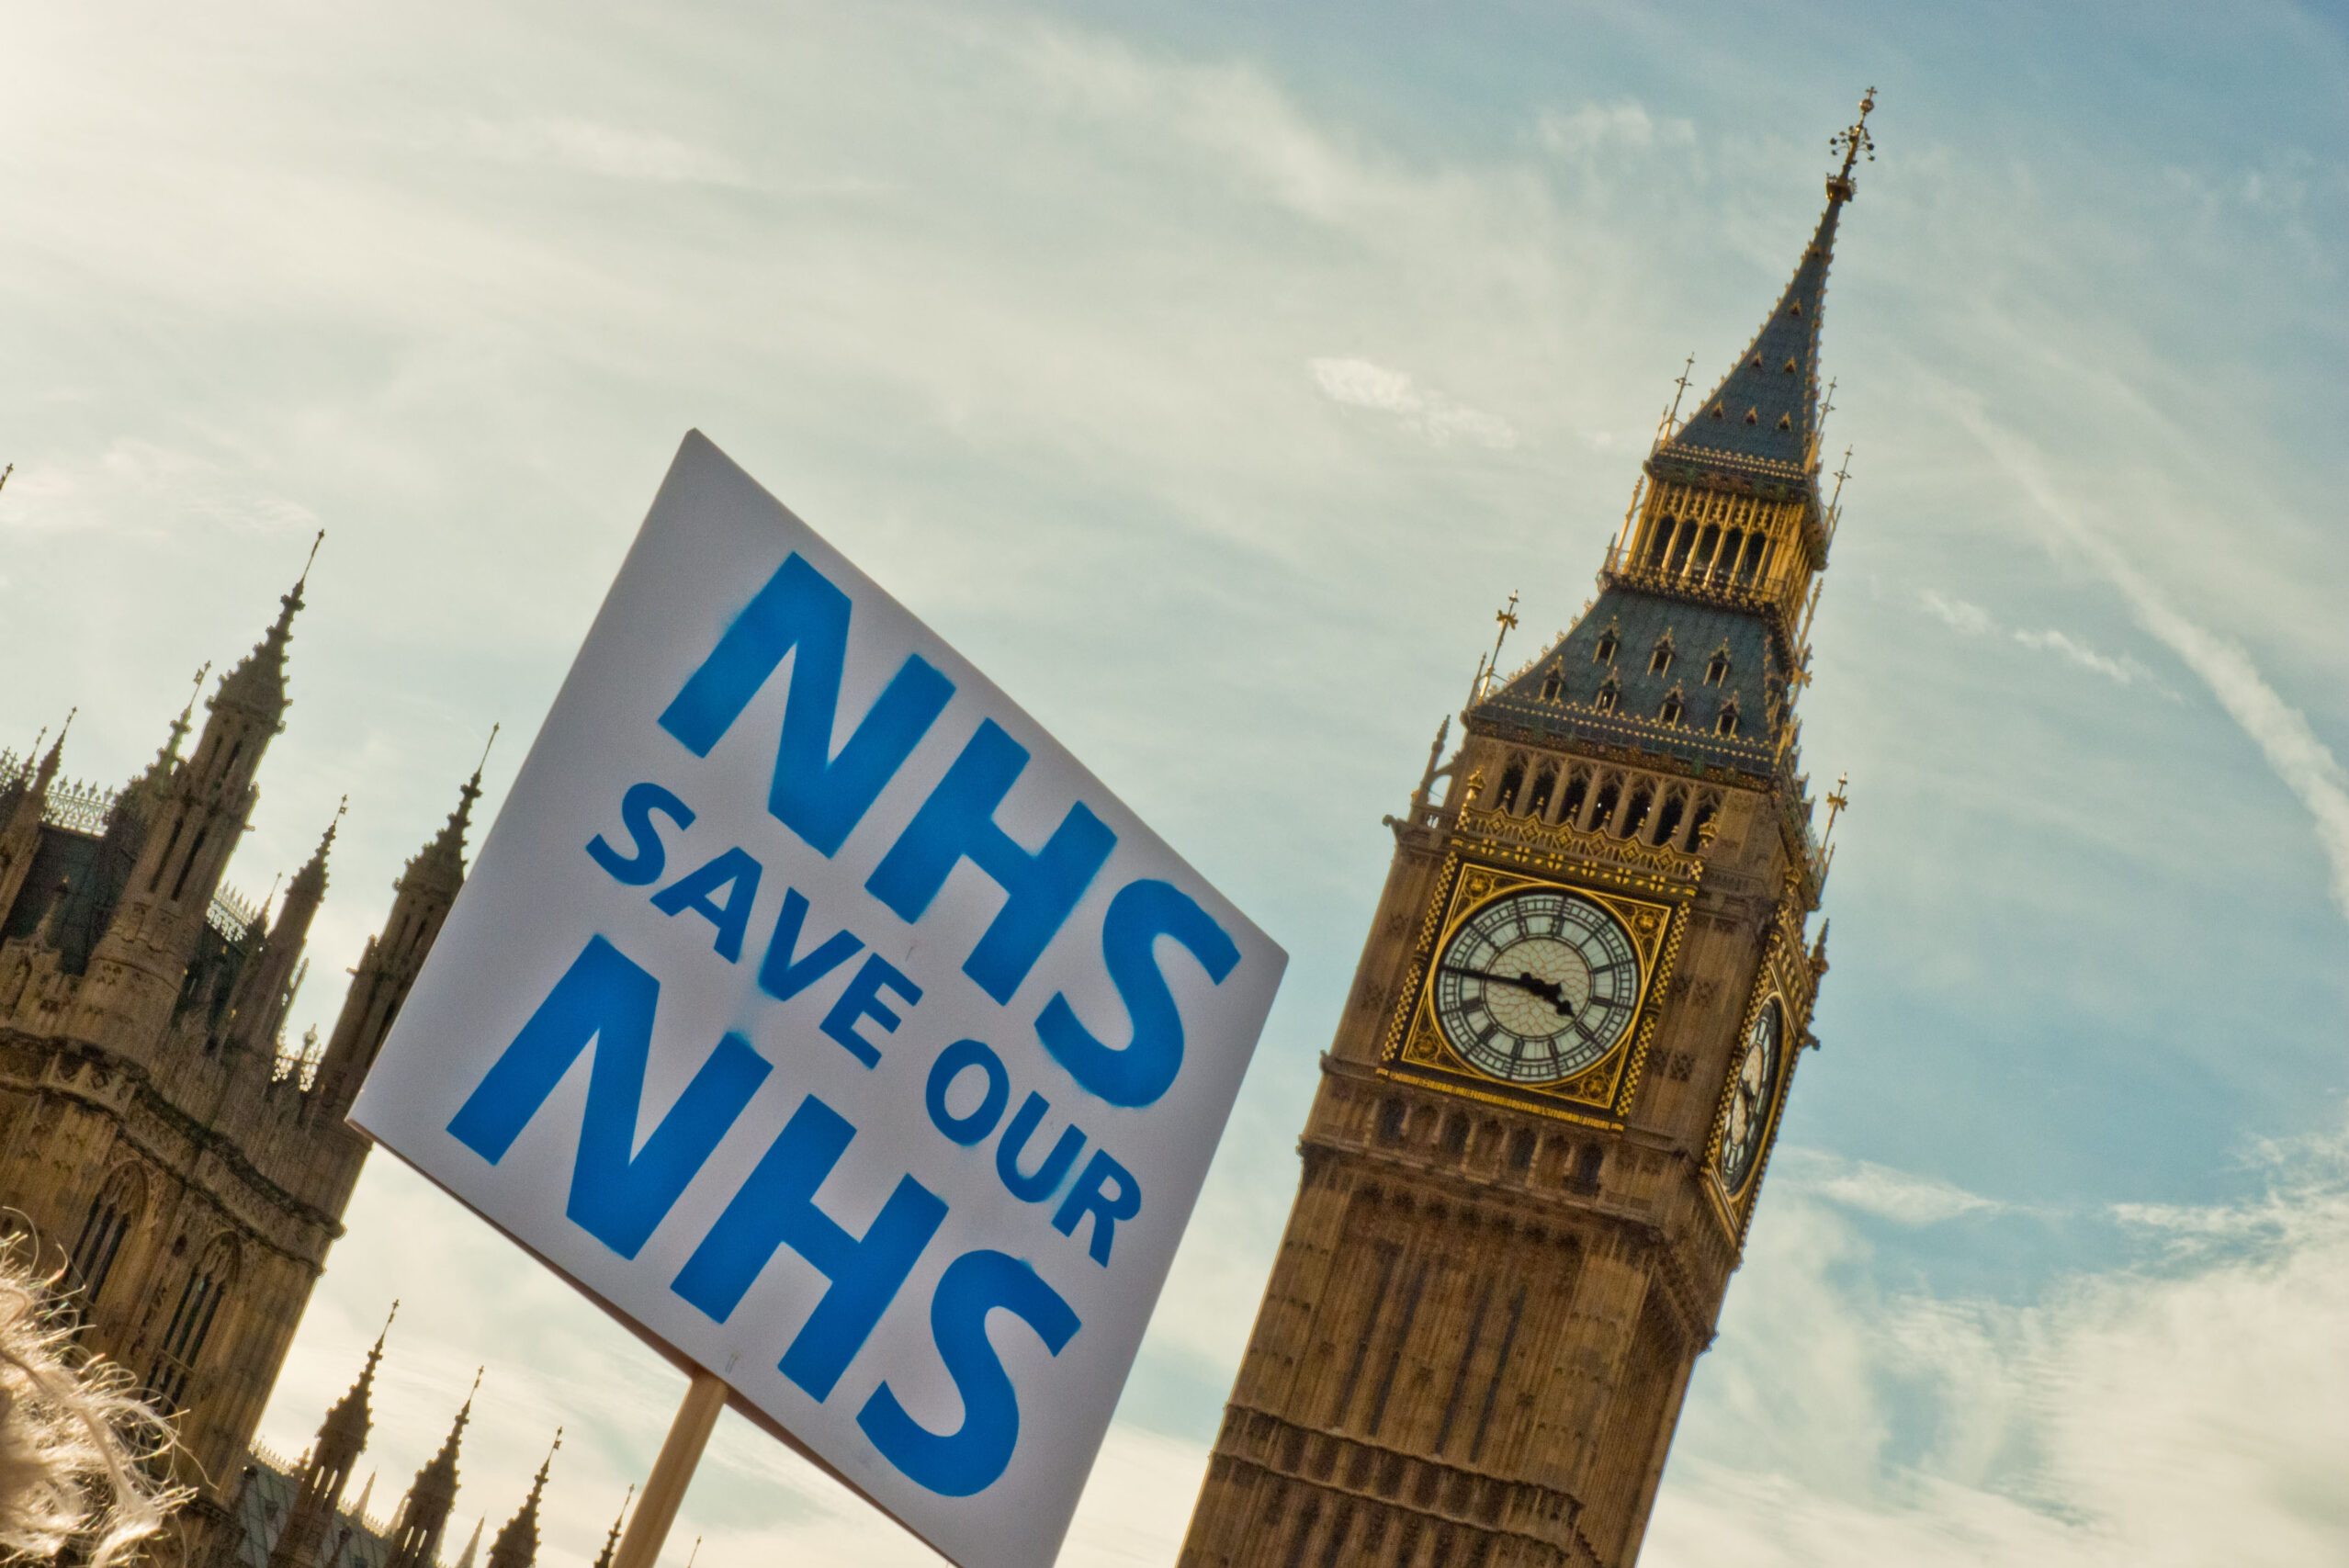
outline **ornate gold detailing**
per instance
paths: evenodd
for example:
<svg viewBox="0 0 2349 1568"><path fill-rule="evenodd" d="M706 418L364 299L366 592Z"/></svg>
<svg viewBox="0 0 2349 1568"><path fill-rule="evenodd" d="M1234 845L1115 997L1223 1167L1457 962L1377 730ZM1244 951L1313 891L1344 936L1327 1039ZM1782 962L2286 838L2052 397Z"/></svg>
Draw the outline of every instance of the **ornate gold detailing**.
<svg viewBox="0 0 2349 1568"><path fill-rule="evenodd" d="M1812 1041L1808 1028L1819 976L1802 940L1803 907L1792 886L1779 902L1755 985L1738 1025L1737 1041L1746 1040L1764 1007L1775 1000L1780 1010L1779 1061L1760 1151L1743 1186L1733 1194L1722 1185L1720 1163L1733 1098L1736 1089L1734 1066L1723 1085L1704 1154L1705 1189L1731 1241L1741 1249L1775 1145L1779 1122L1788 1100L1802 1045Z"/></svg>
<svg viewBox="0 0 2349 1568"><path fill-rule="evenodd" d="M1867 120L1876 105L1876 91L1871 85L1860 100L1858 117L1854 123L1830 139L1830 149L1843 153L1841 168L1827 183L1827 194L1835 201L1852 200L1857 191L1852 177L1856 160L1863 154L1872 163L1875 155L1873 137L1867 128Z"/></svg>
<svg viewBox="0 0 2349 1568"><path fill-rule="evenodd" d="M1621 879L1619 875L1583 880L1532 874L1464 859L1455 852L1448 856L1402 983L1382 1050L1380 1075L1408 1078L1474 1100L1610 1129L1621 1126L1641 1078L1682 941L1695 886L1692 876L1666 902L1639 897L1593 884ZM1571 1079L1542 1086L1507 1083L1482 1074L1455 1052L1436 1021L1431 990L1436 958L1472 914L1499 896L1527 888L1562 888L1598 904L1622 923L1641 967L1640 989L1631 1022L1608 1055ZM1666 850L1677 861L1695 860Z"/></svg>
<svg viewBox="0 0 2349 1568"><path fill-rule="evenodd" d="M1458 816L1457 832L1532 853L1513 858L1545 870L1564 871L1574 863L1598 863L1645 873L1663 883L1696 885L1705 870L1703 857L1665 845L1654 845L1616 838L1601 829L1581 829L1565 821L1549 825L1533 817L1515 817L1502 811L1465 807Z"/></svg>

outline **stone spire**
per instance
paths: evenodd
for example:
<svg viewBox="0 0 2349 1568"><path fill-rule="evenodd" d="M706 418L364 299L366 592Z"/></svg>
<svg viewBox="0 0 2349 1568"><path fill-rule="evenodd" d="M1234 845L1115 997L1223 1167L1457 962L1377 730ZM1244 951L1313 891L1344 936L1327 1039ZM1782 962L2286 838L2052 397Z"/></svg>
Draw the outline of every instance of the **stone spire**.
<svg viewBox="0 0 2349 1568"><path fill-rule="evenodd" d="M539 1542L538 1524L541 1501L555 1452L560 1450L562 1433L559 1427L548 1453L539 1468L521 1508L495 1537L488 1554L487 1568L534 1568Z"/></svg>
<svg viewBox="0 0 2349 1568"><path fill-rule="evenodd" d="M473 805L481 793L481 767L477 765L443 828L409 863L395 886L395 900L383 931L366 946L329 1041L319 1077L325 1089L319 1102L323 1113L341 1115L353 1101L467 874L463 852Z"/></svg>
<svg viewBox="0 0 2349 1568"><path fill-rule="evenodd" d="M593 1568L612 1568L618 1542L623 1532L635 1489L633 1483L627 1490L621 1508L609 1529L606 1540L593 1564Z"/></svg>
<svg viewBox="0 0 2349 1568"><path fill-rule="evenodd" d="M37 740L34 749L40 760L14 781L0 781L0 923L4 923L24 888L38 847L49 794L62 762L62 747L74 715L69 713L65 726L44 753Z"/></svg>
<svg viewBox="0 0 2349 1568"><path fill-rule="evenodd" d="M490 747L493 747L499 727L493 726L480 761L460 790L459 800L437 835L409 863L400 884L403 889L412 886L421 891L443 892L452 899L467 874L464 854L472 807L482 793L481 782Z"/></svg>
<svg viewBox="0 0 2349 1568"><path fill-rule="evenodd" d="M475 1568L479 1554L485 1519L477 1517L477 1522L458 1559L456 1568Z"/></svg>
<svg viewBox="0 0 2349 1568"><path fill-rule="evenodd" d="M216 712L223 706L237 707L276 728L280 727L286 705L286 653L294 617L303 606L307 575L323 536L322 529L313 542L310 559L291 590L281 597L281 612L250 653L223 679L211 702Z"/></svg>
<svg viewBox="0 0 2349 1568"><path fill-rule="evenodd" d="M268 1568L317 1568L318 1549L338 1506L344 1486L371 1432L371 1387L398 1305L395 1302L356 1382L327 1414L299 1477L298 1493L268 1558Z"/></svg>
<svg viewBox="0 0 2349 1568"><path fill-rule="evenodd" d="M481 1381L479 1369L474 1384L441 1447L419 1472L401 1506L383 1568L431 1568L435 1562L458 1485L457 1461L463 1435Z"/></svg>
<svg viewBox="0 0 2349 1568"><path fill-rule="evenodd" d="M260 950L239 978L229 1021L229 1037L234 1043L260 1050L265 1058L273 1058L276 1040L291 1003L309 932L328 885L327 865L348 802L345 796L311 856L292 878L278 913L268 928Z"/></svg>

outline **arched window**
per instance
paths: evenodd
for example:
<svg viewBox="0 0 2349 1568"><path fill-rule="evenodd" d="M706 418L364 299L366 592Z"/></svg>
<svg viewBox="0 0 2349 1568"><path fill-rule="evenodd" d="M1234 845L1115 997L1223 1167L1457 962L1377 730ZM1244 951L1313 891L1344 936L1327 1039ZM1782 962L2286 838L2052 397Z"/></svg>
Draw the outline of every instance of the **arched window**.
<svg viewBox="0 0 2349 1568"><path fill-rule="evenodd" d="M1560 812L1561 819L1571 822L1577 819L1587 796L1588 785L1587 775L1578 771L1569 775Z"/></svg>
<svg viewBox="0 0 2349 1568"><path fill-rule="evenodd" d="M1532 789L1527 803L1526 814L1538 818L1545 815L1556 791L1557 772L1554 764L1544 762L1536 773Z"/></svg>
<svg viewBox="0 0 2349 1568"><path fill-rule="evenodd" d="M1663 563L1677 524L1675 519L1666 516L1656 519L1648 536L1645 561L1650 567L1659 566Z"/></svg>
<svg viewBox="0 0 2349 1568"><path fill-rule="evenodd" d="M1767 539L1763 534L1756 533L1748 536L1738 570L1738 581L1743 583L1751 583L1757 578L1765 555Z"/></svg>
<svg viewBox="0 0 2349 1568"><path fill-rule="evenodd" d="M1735 737L1739 732L1739 715L1737 705L1734 699L1722 705L1716 723L1716 733L1724 737Z"/></svg>
<svg viewBox="0 0 2349 1568"><path fill-rule="evenodd" d="M1505 813L1513 812L1524 784L1524 763L1522 759L1513 757L1504 768L1495 807Z"/></svg>
<svg viewBox="0 0 2349 1568"><path fill-rule="evenodd" d="M1666 570L1673 573L1678 573L1687 564L1691 549L1700 533L1699 525L1694 521L1685 521L1677 532Z"/></svg>
<svg viewBox="0 0 2349 1568"><path fill-rule="evenodd" d="M1546 702L1556 701L1564 685L1564 671L1554 663L1545 673L1541 689L1541 699Z"/></svg>
<svg viewBox="0 0 2349 1568"><path fill-rule="evenodd" d="M1689 841L1692 846L1702 847L1716 818L1717 806L1713 800L1706 799L1700 803L1691 823Z"/></svg>
<svg viewBox="0 0 2349 1568"><path fill-rule="evenodd" d="M1685 711L1685 701L1680 688L1677 686L1663 698L1658 713L1658 721L1665 725L1677 727L1682 721Z"/></svg>
<svg viewBox="0 0 2349 1568"><path fill-rule="evenodd" d="M1671 636L1668 631L1656 641L1652 649L1648 670L1650 674L1660 675L1668 672L1674 655L1674 647Z"/></svg>
<svg viewBox="0 0 2349 1568"><path fill-rule="evenodd" d="M72 1257L71 1282L79 1285L85 1307L96 1303L120 1251L125 1237L137 1222L144 1205L145 1179L137 1167L126 1164L113 1171L94 1199Z"/></svg>
<svg viewBox="0 0 2349 1568"><path fill-rule="evenodd" d="M1713 652L1707 665L1704 677L1705 683L1709 685L1721 685L1726 681L1730 669L1730 660L1725 643L1722 648Z"/></svg>
<svg viewBox="0 0 2349 1568"><path fill-rule="evenodd" d="M1641 784L1631 796L1621 824L1620 836L1628 839L1635 837L1647 819L1653 802L1653 792L1648 784Z"/></svg>
<svg viewBox="0 0 2349 1568"><path fill-rule="evenodd" d="M1610 777L1599 788L1591 823L1592 830L1603 830L1609 827L1620 801L1620 788L1618 781Z"/></svg>
<svg viewBox="0 0 2349 1568"><path fill-rule="evenodd" d="M1612 664L1615 659L1620 640L1617 628L1611 626L1601 633L1594 648L1594 662L1603 664Z"/></svg>
<svg viewBox="0 0 2349 1568"><path fill-rule="evenodd" d="M1621 694L1620 684L1611 674L1595 695L1593 705L1596 711L1604 714L1612 714L1619 710Z"/></svg>
<svg viewBox="0 0 2349 1568"><path fill-rule="evenodd" d="M1686 795L1684 791L1675 790L1667 795L1650 841L1656 844L1671 843L1684 818L1686 807Z"/></svg>
<svg viewBox="0 0 2349 1568"><path fill-rule="evenodd" d="M185 1408L198 1361L226 1297L234 1284L238 1269L238 1248L233 1237L222 1234L209 1243L183 1284L148 1385L155 1404L165 1412Z"/></svg>

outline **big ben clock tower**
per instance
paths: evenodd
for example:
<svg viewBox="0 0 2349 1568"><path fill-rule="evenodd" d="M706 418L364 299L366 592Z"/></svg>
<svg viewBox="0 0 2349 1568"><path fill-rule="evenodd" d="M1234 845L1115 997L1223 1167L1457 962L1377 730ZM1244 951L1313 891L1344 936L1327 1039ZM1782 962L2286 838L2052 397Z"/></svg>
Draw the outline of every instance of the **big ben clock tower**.
<svg viewBox="0 0 2349 1568"><path fill-rule="evenodd" d="M1839 511L1821 491L1819 330L1833 244L1869 136L1872 92L1844 133L1824 213L1785 290L1745 352L1686 421L1667 415L1592 602L1572 630L1515 673L1479 672L1458 753L1440 769L1441 736L1406 818L1391 818L1398 847L1301 1143L1303 1179L1180 1562L1186 1568L1624 1568L1635 1561L1692 1365L1710 1339L1745 1237L1824 965L1824 923L1808 938L1827 867L1799 752L1795 700L1809 672L1808 627Z"/></svg>

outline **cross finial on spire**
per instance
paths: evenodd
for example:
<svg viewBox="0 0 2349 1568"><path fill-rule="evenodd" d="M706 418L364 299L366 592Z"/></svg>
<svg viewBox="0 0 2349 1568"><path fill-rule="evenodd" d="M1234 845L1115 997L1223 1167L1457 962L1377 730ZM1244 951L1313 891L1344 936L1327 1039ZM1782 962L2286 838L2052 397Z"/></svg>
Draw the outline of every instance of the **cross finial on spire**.
<svg viewBox="0 0 2349 1568"><path fill-rule="evenodd" d="M1856 162L1863 153L1869 161L1874 161L1874 141L1866 122L1876 105L1876 90L1870 85L1860 101L1858 117L1854 123L1830 139L1831 151L1842 152L1843 159L1839 172L1829 179L1827 189L1830 197L1837 200L1850 200L1855 193L1852 175Z"/></svg>
<svg viewBox="0 0 2349 1568"><path fill-rule="evenodd" d="M1695 356L1693 351L1686 357L1682 373L1674 383L1676 389L1675 396L1665 418L1661 437L1668 437L1676 428L1678 409L1688 387Z"/></svg>
<svg viewBox="0 0 2349 1568"><path fill-rule="evenodd" d="M1823 848L1830 842L1837 817L1849 805L1848 789L1848 772L1839 774L1835 788L1826 798L1829 813L1823 838Z"/></svg>

